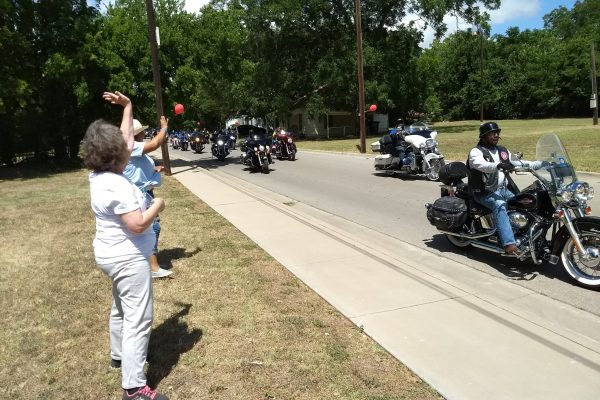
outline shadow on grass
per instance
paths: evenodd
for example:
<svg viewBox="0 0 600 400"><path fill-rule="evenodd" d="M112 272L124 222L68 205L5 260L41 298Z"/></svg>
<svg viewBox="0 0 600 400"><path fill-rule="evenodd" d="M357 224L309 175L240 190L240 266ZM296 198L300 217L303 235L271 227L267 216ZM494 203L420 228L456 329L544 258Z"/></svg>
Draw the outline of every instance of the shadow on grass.
<svg viewBox="0 0 600 400"><path fill-rule="evenodd" d="M181 321L181 318L187 315L192 305L181 303L177 305L183 308L152 330L148 353L148 358L150 361L147 372L147 381L149 386L156 387L163 379L169 375L172 370L178 363L181 355L189 351L201 340L204 332L200 329L195 329L189 330L187 323Z"/></svg>
<svg viewBox="0 0 600 400"><path fill-rule="evenodd" d="M483 263L496 270L505 276L510 280L519 281L532 281L536 279L538 275L542 275L550 279L557 279L573 286L574 282L560 265L553 266L548 263L544 263L540 265L536 265L531 261L520 261L511 257L504 257L501 255L474 248L468 249L459 249L455 247L447 240L443 234L438 234L429 239L423 241L427 246L442 253L449 252L457 254L461 254L470 259Z"/></svg>
<svg viewBox="0 0 600 400"><path fill-rule="evenodd" d="M172 260L184 258L189 258L203 250L199 247L197 247L193 250L188 252L185 248L175 248L160 250L157 256L160 264L166 266L169 270L172 266Z"/></svg>

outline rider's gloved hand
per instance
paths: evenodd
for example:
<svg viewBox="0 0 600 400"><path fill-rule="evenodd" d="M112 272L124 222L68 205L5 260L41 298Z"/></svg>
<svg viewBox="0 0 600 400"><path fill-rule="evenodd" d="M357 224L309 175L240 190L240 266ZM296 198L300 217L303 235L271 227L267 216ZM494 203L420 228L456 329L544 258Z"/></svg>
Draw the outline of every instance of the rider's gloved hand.
<svg viewBox="0 0 600 400"><path fill-rule="evenodd" d="M511 171L515 169L515 167L509 162L500 162L497 166L497 168L498 170Z"/></svg>
<svg viewBox="0 0 600 400"><path fill-rule="evenodd" d="M542 161L541 164L542 169L543 167L547 167L551 165L552 164L548 161Z"/></svg>

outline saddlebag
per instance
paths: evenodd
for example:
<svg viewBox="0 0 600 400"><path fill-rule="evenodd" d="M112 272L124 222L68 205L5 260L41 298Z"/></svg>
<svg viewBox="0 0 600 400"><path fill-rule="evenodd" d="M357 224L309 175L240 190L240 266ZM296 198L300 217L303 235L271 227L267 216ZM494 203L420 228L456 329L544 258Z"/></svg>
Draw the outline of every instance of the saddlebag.
<svg viewBox="0 0 600 400"><path fill-rule="evenodd" d="M430 223L440 230L446 230L448 231L460 229L467 219L468 213L466 204L464 200L457 197L446 196L438 199L431 205L428 208L426 214Z"/></svg>
<svg viewBox="0 0 600 400"><path fill-rule="evenodd" d="M379 155L375 156L374 161L374 165L376 170L381 170L385 169L396 168L398 167L399 159L398 157L394 157L390 154L381 154L383 155Z"/></svg>

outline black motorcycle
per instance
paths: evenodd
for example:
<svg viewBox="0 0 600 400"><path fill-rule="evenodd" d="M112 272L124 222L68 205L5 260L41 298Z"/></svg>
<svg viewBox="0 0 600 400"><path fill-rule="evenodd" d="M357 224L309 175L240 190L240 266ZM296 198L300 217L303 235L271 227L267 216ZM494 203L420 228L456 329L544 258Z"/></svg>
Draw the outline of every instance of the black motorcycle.
<svg viewBox="0 0 600 400"><path fill-rule="evenodd" d="M229 153L228 139L229 139L228 135L224 133L220 133L212 136L211 139L212 143L211 148L212 155L220 161L224 161L226 157Z"/></svg>
<svg viewBox="0 0 600 400"><path fill-rule="evenodd" d="M281 129L275 136L275 142L272 144L271 153L275 155L277 159L287 159L291 161L295 161L297 150L296 145L293 140L292 134Z"/></svg>
<svg viewBox="0 0 600 400"><path fill-rule="evenodd" d="M501 247L491 215L491 210L475 202L469 186L461 180L470 174L465 164L460 162L448 164L440 173L440 179L446 186L442 186L442 197L431 204L427 204L427 217L431 224L444 234L451 244L464 250L474 247L522 260L531 260L537 265L547 261L555 266L560 261L570 276L582 286L593 287L600 286L600 218L592 216L587 201L593 199L593 188L585 182L578 181L571 162L559 138L554 134L546 134L539 139L536 149L536 157L544 166L536 171L526 164L515 169L516 173L531 175L535 178L534 182L520 191L510 178L508 187L516 195L508 201L508 215L520 253L515 255L507 255Z"/></svg>
<svg viewBox="0 0 600 400"><path fill-rule="evenodd" d="M238 128L238 133L242 134L246 133L247 134L245 142L241 146L242 153L240 157L242 163L255 170L260 170L264 173L270 173L269 164L273 163L270 151L272 140L267 134L266 129L250 125L240 125Z"/></svg>
<svg viewBox="0 0 600 400"><path fill-rule="evenodd" d="M201 153L204 150L205 146L205 135L199 132L193 132L190 137L190 148L197 153Z"/></svg>

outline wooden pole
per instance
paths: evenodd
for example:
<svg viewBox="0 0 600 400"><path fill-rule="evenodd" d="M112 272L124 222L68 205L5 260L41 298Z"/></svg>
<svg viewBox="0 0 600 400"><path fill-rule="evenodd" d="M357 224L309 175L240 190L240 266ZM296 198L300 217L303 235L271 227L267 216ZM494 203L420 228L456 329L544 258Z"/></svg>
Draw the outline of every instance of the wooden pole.
<svg viewBox="0 0 600 400"><path fill-rule="evenodd" d="M155 89L157 121L157 125L160 126L160 117L164 115L164 112L162 96L162 87L160 77L160 68L158 59L158 55L156 35L156 25L153 4L152 0L146 0L146 6L148 22L148 30L151 54L153 74L153 77ZM167 140L164 140L161 145L164 170L165 174L171 176L170 159L168 149Z"/></svg>
<svg viewBox="0 0 600 400"><path fill-rule="evenodd" d="M357 73L358 77L359 117L360 147L360 153L366 153L365 115L364 82L363 73L363 63L362 40L361 15L361 9L360 0L355 0L355 23L356 31L357 53L358 55L357 60L358 68Z"/></svg>
<svg viewBox="0 0 600 400"><path fill-rule="evenodd" d="M593 42L591 48L591 69L592 91L592 95L596 103L594 108L593 115L593 125L598 125L598 97L597 86L596 75L595 50Z"/></svg>

